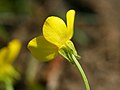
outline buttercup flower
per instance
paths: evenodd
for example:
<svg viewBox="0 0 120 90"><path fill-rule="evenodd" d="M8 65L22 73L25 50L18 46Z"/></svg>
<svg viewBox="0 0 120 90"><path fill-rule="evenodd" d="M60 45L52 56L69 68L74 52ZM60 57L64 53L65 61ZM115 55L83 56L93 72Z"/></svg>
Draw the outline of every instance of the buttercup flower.
<svg viewBox="0 0 120 90"><path fill-rule="evenodd" d="M11 41L8 45L8 46L1 49L0 50L0 80L3 79L5 79L7 77L16 77L17 73L13 66L12 65L13 61L15 60L19 53L21 46L21 44L19 40L15 39Z"/></svg>
<svg viewBox="0 0 120 90"><path fill-rule="evenodd" d="M75 47L74 46L74 45L70 39L71 39L73 35L74 19L75 15L75 11L73 10L69 10L66 15L67 23L66 25L65 22L60 18L55 16L51 16L47 18L43 26L43 36L39 36L32 39L28 44L28 48L34 57L42 61L47 61L51 60L56 57L56 55L60 54L61 55L69 61L69 62L74 64L78 69L83 79L85 86L86 90L90 90L90 87L86 76L81 66L77 60L77 58L81 57L77 54Z"/></svg>
<svg viewBox="0 0 120 90"><path fill-rule="evenodd" d="M39 36L32 39L28 44L28 48L34 57L42 61L47 61L51 60L56 57L57 54L58 56L58 53L65 57L68 61L70 57L69 58L69 53L74 54L76 56L78 56L75 49L73 44L71 40L69 39L71 39L73 35L74 19L75 15L75 11L73 10L69 10L66 15L67 23L66 25L65 22L60 18L55 16L51 16L47 18L43 26L43 36Z"/></svg>

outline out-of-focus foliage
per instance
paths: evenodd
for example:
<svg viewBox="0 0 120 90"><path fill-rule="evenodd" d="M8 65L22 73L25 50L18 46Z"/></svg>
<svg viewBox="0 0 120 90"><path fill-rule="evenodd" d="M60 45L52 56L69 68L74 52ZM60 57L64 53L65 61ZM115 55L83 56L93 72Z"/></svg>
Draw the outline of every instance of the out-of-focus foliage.
<svg viewBox="0 0 120 90"><path fill-rule="evenodd" d="M0 0L0 22L1 24L5 24L10 25L17 22L17 23L21 21L22 20L27 19L28 15L30 15L31 11L30 4L30 0Z"/></svg>
<svg viewBox="0 0 120 90"><path fill-rule="evenodd" d="M0 40L1 40L7 41L8 39L8 35L9 37L8 33L3 26L0 26Z"/></svg>
<svg viewBox="0 0 120 90"><path fill-rule="evenodd" d="M81 30L77 29L76 29L75 33L73 34L75 34L73 38L79 45L83 46L87 46L89 44L90 40L86 33Z"/></svg>

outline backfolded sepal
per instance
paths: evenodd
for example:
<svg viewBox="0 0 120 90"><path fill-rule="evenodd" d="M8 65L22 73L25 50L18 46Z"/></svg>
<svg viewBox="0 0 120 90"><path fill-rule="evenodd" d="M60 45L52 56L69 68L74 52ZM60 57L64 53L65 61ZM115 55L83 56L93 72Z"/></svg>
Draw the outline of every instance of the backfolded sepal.
<svg viewBox="0 0 120 90"><path fill-rule="evenodd" d="M59 50L59 54L69 61L70 63L74 63L73 56L71 55L73 55L78 59L81 57L78 55L73 43L71 41L67 41L65 45L62 46Z"/></svg>

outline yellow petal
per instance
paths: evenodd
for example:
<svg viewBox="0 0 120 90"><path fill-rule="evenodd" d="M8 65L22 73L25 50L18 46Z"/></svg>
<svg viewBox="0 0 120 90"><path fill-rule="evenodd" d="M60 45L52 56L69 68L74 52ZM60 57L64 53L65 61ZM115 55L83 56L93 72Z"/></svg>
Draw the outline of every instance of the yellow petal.
<svg viewBox="0 0 120 90"><path fill-rule="evenodd" d="M65 24L63 20L58 17L52 16L50 17L48 17L45 22L43 26L43 34L46 40L59 47L63 44L68 40L67 31L66 25Z"/></svg>
<svg viewBox="0 0 120 90"><path fill-rule="evenodd" d="M33 56L37 59L41 60L42 61L48 61L54 59L57 54L58 50L58 48L54 45L45 40L43 36L38 36L40 37L37 37L31 40L28 44L28 48Z"/></svg>
<svg viewBox="0 0 120 90"><path fill-rule="evenodd" d="M21 48L21 42L19 40L15 39L13 40L8 44L8 48L7 59L6 61L9 63L11 63L15 60L19 53Z"/></svg>
<svg viewBox="0 0 120 90"><path fill-rule="evenodd" d="M7 51L8 53L7 48L8 47L3 47L5 48L0 49L0 66L4 63L7 56Z"/></svg>
<svg viewBox="0 0 120 90"><path fill-rule="evenodd" d="M74 23L75 14L75 10L69 10L66 15L67 20L67 24L68 34L69 39L71 39L73 35Z"/></svg>
<svg viewBox="0 0 120 90"><path fill-rule="evenodd" d="M0 51L0 64L7 63L11 63L15 60L19 53L21 46L20 40L19 42L17 39L12 40L10 43L9 43L7 47L2 48Z"/></svg>

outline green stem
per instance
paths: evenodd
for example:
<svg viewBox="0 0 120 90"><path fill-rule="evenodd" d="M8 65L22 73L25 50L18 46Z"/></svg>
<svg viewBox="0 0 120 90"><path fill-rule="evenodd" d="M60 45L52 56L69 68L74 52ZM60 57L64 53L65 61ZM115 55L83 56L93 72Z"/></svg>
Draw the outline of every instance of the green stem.
<svg viewBox="0 0 120 90"><path fill-rule="evenodd" d="M6 90L14 90L11 80L9 80L9 79L5 81L6 86Z"/></svg>
<svg viewBox="0 0 120 90"><path fill-rule="evenodd" d="M90 90L90 88L88 80L81 66L78 61L74 55L72 55L72 60L73 58L74 63L78 69L83 79L85 86L86 90Z"/></svg>

